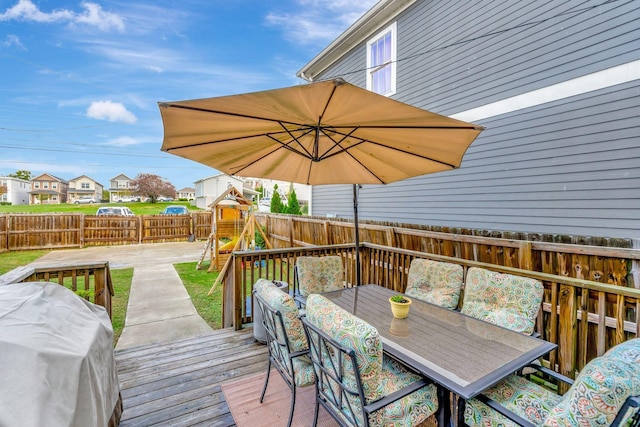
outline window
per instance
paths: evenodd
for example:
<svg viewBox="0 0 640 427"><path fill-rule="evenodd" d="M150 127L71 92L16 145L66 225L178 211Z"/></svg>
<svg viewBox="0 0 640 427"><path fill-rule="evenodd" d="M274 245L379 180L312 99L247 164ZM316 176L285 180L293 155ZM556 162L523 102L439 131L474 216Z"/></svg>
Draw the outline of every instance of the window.
<svg viewBox="0 0 640 427"><path fill-rule="evenodd" d="M367 43L367 89L379 94L389 96L395 94L396 88L396 23L393 24L378 34Z"/></svg>
<svg viewBox="0 0 640 427"><path fill-rule="evenodd" d="M48 182L44 182L43 184L43 188L46 189L50 188L49 187L49 183Z"/></svg>
<svg viewBox="0 0 640 427"><path fill-rule="evenodd" d="M82 182L81 185L81 189L90 189L90 183L86 182Z"/></svg>
<svg viewBox="0 0 640 427"><path fill-rule="evenodd" d="M40 184L38 182L34 182L34 188L40 188Z"/></svg>
<svg viewBox="0 0 640 427"><path fill-rule="evenodd" d="M52 188L55 189L57 188L57 183L52 183Z"/></svg>

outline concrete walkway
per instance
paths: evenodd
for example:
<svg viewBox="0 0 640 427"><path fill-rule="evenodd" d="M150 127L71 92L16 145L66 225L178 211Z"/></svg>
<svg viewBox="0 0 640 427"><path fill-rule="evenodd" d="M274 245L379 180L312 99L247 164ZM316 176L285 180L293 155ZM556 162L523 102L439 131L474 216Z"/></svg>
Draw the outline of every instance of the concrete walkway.
<svg viewBox="0 0 640 427"><path fill-rule="evenodd" d="M111 269L134 267L134 271L124 328L115 350L120 350L148 344L167 342L183 338L195 337L211 333L212 329L208 325L197 313L185 288L172 264L199 260L205 247L202 242L179 242L136 245L113 246L53 251L36 261L31 265L100 261L109 261Z"/></svg>

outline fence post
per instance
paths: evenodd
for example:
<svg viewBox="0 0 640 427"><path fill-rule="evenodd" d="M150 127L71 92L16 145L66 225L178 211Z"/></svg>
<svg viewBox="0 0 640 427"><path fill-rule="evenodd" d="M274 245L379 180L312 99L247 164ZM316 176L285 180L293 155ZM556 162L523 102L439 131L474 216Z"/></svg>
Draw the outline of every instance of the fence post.
<svg viewBox="0 0 640 427"><path fill-rule="evenodd" d="M520 241L519 244L518 254L519 268L527 270L533 270L533 256L532 241Z"/></svg>

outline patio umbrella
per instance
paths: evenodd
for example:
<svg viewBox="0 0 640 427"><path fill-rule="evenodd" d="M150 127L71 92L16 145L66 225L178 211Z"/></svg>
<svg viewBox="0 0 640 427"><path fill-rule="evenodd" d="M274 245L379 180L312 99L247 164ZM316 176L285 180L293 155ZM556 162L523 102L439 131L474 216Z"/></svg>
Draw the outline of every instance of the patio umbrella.
<svg viewBox="0 0 640 427"><path fill-rule="evenodd" d="M385 184L417 176L458 168L465 152L484 127L453 119L406 104L350 84L340 78L320 82L265 91L211 98L159 103L164 126L163 151L204 164L230 175L270 179L314 185L329 184L354 184L354 216L356 255L356 282L360 285L359 244L357 209L357 184Z"/></svg>

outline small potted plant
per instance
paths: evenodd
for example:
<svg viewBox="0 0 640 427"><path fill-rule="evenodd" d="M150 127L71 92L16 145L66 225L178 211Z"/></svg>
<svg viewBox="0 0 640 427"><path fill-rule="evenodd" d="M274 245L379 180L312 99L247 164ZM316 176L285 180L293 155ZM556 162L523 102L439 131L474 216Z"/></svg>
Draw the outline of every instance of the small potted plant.
<svg viewBox="0 0 640 427"><path fill-rule="evenodd" d="M404 295L398 294L399 295L394 295L389 298L390 303L392 312L394 317L401 319L407 318L411 302L411 299L410 299Z"/></svg>

